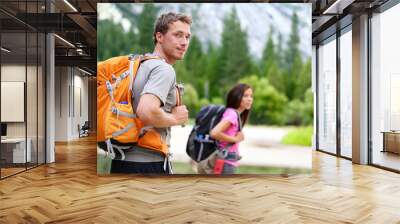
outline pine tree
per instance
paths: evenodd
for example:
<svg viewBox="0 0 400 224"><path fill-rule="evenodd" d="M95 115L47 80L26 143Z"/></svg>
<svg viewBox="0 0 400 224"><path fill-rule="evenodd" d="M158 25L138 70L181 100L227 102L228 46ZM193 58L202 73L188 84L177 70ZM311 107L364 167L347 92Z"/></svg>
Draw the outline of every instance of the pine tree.
<svg viewBox="0 0 400 224"><path fill-rule="evenodd" d="M287 65L286 69L290 71L293 67L294 61L295 63L295 58L300 54L299 47L300 40L298 27L299 23L298 17L296 13L293 13L291 21L292 22L291 27L291 33L289 37L288 42L285 58L285 64Z"/></svg>
<svg viewBox="0 0 400 224"><path fill-rule="evenodd" d="M278 34L278 42L276 47L276 51L277 63L279 68L282 69L284 68L283 51L284 50L282 44L283 46L283 38L281 33L279 31Z"/></svg>
<svg viewBox="0 0 400 224"><path fill-rule="evenodd" d="M268 70L266 76L270 82L271 85L275 87L280 93L285 93L286 91L284 76L286 74L280 69L279 68L276 61L274 61L268 66Z"/></svg>
<svg viewBox="0 0 400 224"><path fill-rule="evenodd" d="M303 64L300 52L299 47L300 40L298 27L299 23L298 17L296 13L293 13L292 18L291 33L288 42L287 48L285 52L285 67L284 67L286 75L285 75L284 79L286 95L290 101L296 97L296 88L297 80L301 73Z"/></svg>
<svg viewBox="0 0 400 224"><path fill-rule="evenodd" d="M152 52L154 48L153 37L153 33L154 25L156 18L158 10L158 8L156 8L154 4L150 3L146 3L143 8L143 10L140 15L138 19L138 28L139 32L138 36L138 53L145 53Z"/></svg>
<svg viewBox="0 0 400 224"><path fill-rule="evenodd" d="M240 23L237 16L236 10L233 8L231 12L228 16L224 18L224 26L222 36L222 45L219 59L218 68L218 79L216 84L220 90L221 95L234 85L240 78L250 73L252 69L252 65L249 53L249 49L247 43L247 36L246 32L241 29Z"/></svg>
<svg viewBox="0 0 400 224"><path fill-rule="evenodd" d="M122 24L117 24L110 20L100 20L98 24L98 61L102 61L112 57L128 54L132 52L133 42L135 41L135 37L132 31L125 32L121 25ZM118 36L118 39L113 37ZM111 33L114 35L109 35Z"/></svg>
<svg viewBox="0 0 400 224"><path fill-rule="evenodd" d="M203 56L203 53L201 43L198 38L194 35L191 38L190 42L189 47L186 53L185 58L184 60L187 65L188 70L195 69L196 65L201 57Z"/></svg>
<svg viewBox="0 0 400 224"><path fill-rule="evenodd" d="M274 31L271 25L270 31L268 35L267 41L264 48L261 64L262 72L263 77L267 77L271 85L277 90L281 93L286 93L285 82L283 75L285 74L282 69L280 65L280 61L281 61L279 57L281 49L281 36L279 33L278 44L279 45L275 45L273 39Z"/></svg>
<svg viewBox="0 0 400 224"><path fill-rule="evenodd" d="M268 33L268 36L267 41L265 45L264 50L262 55L261 64L262 73L266 75L268 78L269 70L270 69L272 64L278 59L276 59L275 47L273 39L273 28L271 24L269 35Z"/></svg>
<svg viewBox="0 0 400 224"><path fill-rule="evenodd" d="M283 80L284 80L285 89L285 93L288 99L291 100L296 98L300 98L303 96L301 95L297 95L297 86L298 80L303 69L303 64L300 55L296 56L293 64L291 69L289 70L284 70Z"/></svg>
<svg viewBox="0 0 400 224"><path fill-rule="evenodd" d="M194 78L190 77L189 73L185 65L184 61L180 61L182 60L178 61L172 66L175 68L175 69L177 81L178 83L182 82L185 83L189 83L191 79L193 79Z"/></svg>
<svg viewBox="0 0 400 224"><path fill-rule="evenodd" d="M205 61L204 54L202 49L202 45L200 41L197 37L193 35L190 41L190 44L187 52L185 56L184 63L188 73L188 78L190 78L190 82L191 82L195 89L199 91L199 93L202 93L205 75L205 65L204 67Z"/></svg>
<svg viewBox="0 0 400 224"><path fill-rule="evenodd" d="M305 93L311 86L311 58L308 58L308 59L306 62L303 66L303 68L296 83L296 88L295 97L300 99L304 101Z"/></svg>
<svg viewBox="0 0 400 224"><path fill-rule="evenodd" d="M211 43L210 43L208 48L206 61L205 66L205 76L203 86L203 96L208 100L209 100L213 97L217 96L220 92L219 91L218 85L214 85L216 84L219 77L218 74L219 64L219 49L214 47Z"/></svg>

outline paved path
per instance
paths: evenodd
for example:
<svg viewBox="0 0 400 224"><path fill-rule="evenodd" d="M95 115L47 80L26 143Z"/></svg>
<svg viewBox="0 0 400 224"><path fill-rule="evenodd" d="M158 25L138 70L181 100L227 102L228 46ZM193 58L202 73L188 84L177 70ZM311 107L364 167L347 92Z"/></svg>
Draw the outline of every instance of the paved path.
<svg viewBox="0 0 400 224"><path fill-rule="evenodd" d="M289 128L250 126L246 126L244 129L245 140L240 145L239 151L243 157L239 164L246 165L269 166L279 167L296 168L305 168L311 169L312 163L312 152L310 147L292 146L284 145L280 144L282 137L288 132ZM189 157L186 154L186 142L192 127L190 125L185 127L173 127L172 129L171 150L173 154L173 161L180 161L185 162L189 161Z"/></svg>

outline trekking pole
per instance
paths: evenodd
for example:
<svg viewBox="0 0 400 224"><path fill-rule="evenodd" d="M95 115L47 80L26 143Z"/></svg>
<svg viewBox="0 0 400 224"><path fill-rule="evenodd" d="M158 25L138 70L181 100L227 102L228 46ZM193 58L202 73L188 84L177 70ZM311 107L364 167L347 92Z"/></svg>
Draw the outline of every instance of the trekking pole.
<svg viewBox="0 0 400 224"><path fill-rule="evenodd" d="M179 106L182 105L183 105L183 101L184 87L183 83L180 83L175 86L177 87L179 94L179 102L180 102ZM181 127L185 127L185 124L182 124Z"/></svg>

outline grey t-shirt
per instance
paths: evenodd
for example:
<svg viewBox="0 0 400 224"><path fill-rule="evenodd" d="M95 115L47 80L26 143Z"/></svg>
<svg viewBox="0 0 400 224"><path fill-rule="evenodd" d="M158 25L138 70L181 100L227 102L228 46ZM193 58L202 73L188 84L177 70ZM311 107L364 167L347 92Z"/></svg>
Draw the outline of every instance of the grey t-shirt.
<svg viewBox="0 0 400 224"><path fill-rule="evenodd" d="M175 88L176 80L176 75L173 67L163 60L157 59L150 59L141 64L137 73L133 86L133 107L136 112L140 97L144 94L152 94L158 98L161 102L161 107L165 112L170 113L172 109L176 104L176 92ZM164 157L162 154L150 149L134 146L132 149L125 152L125 161L148 162L163 161ZM167 144L169 148L171 132L170 128L155 128L160 134L162 138Z"/></svg>

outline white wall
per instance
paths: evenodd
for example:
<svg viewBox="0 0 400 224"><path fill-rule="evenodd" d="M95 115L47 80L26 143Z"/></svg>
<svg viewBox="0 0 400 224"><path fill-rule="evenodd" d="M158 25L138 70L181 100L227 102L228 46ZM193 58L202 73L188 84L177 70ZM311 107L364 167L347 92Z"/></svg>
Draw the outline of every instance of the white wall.
<svg viewBox="0 0 400 224"><path fill-rule="evenodd" d="M74 79L72 84L74 88L71 88L72 92L72 96L73 102L70 104L74 106L71 110L71 126L72 128L70 133L73 138L77 138L79 134L78 131L78 125L83 126L84 122L88 120L88 82L87 77L83 77L81 72L74 68L73 75Z"/></svg>
<svg viewBox="0 0 400 224"><path fill-rule="evenodd" d="M1 76L2 81L21 81L25 82L25 76L26 72L25 69L26 69L25 65L2 65L1 68L2 69Z"/></svg>
<svg viewBox="0 0 400 224"><path fill-rule="evenodd" d="M68 141L68 102L69 98L68 94L69 78L68 74L69 69L66 67L56 67L55 70L55 141Z"/></svg>
<svg viewBox="0 0 400 224"><path fill-rule="evenodd" d="M55 108L56 132L55 141L67 141L78 138L78 124L83 125L88 119L88 78L81 76L84 74L75 68L67 67L56 67L56 79ZM79 106L81 106L81 112L80 114Z"/></svg>

